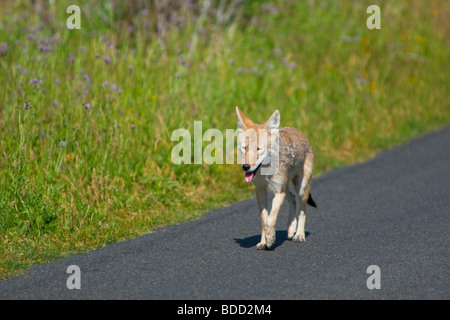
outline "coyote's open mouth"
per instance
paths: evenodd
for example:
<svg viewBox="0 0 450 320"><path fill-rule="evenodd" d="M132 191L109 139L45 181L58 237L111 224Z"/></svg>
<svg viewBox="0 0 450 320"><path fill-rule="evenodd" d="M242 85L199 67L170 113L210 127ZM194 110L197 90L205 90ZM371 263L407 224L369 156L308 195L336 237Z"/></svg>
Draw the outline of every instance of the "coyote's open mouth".
<svg viewBox="0 0 450 320"><path fill-rule="evenodd" d="M254 178L256 175L257 170L259 169L262 163L262 160L254 170L245 172L245 181L247 182L251 182Z"/></svg>

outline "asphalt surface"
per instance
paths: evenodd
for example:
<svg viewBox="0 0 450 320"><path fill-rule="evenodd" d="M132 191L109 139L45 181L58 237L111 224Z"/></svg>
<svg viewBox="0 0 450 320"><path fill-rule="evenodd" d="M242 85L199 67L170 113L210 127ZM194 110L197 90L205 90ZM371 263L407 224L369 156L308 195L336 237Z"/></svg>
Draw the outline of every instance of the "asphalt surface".
<svg viewBox="0 0 450 320"><path fill-rule="evenodd" d="M25 275L0 282L0 299L254 299L450 299L450 222L450 126L443 130L420 137L407 144L383 152L370 161L326 173L312 181L312 193L319 209L307 207L306 242L298 243L287 240L286 226L288 205L284 204L277 223L277 239L272 251L259 251L254 248L260 237L260 220L255 199L246 200L229 207L211 212L200 220L162 229L135 239L110 245L98 250L50 263L35 266ZM81 289L67 289L66 282L70 275L66 272L69 265L79 265ZM381 288L369 290L366 283L369 276L367 269L371 264L379 267Z"/></svg>

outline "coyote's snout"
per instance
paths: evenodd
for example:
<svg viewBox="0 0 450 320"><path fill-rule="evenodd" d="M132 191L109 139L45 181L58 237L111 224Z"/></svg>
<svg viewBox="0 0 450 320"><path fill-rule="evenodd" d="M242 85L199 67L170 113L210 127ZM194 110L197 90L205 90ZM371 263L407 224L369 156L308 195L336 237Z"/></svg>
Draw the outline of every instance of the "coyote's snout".
<svg viewBox="0 0 450 320"><path fill-rule="evenodd" d="M297 241L305 241L305 230L306 204L317 207L309 193L313 168L314 154L311 146L305 135L299 130L287 127L279 129L280 121L280 114L277 109L264 124L255 124L236 106L238 120L237 127L241 131L238 137L238 148L241 154L243 162L242 168L245 173L245 182L252 181L256 188L256 196L261 215L262 226L261 241L257 245L257 249L269 249L275 241L275 227L278 214L284 199L287 198L289 205L288 238ZM269 190L275 194L269 215L267 191ZM291 180L295 189L295 194L289 190L288 184ZM296 202L300 203L300 209L296 208Z"/></svg>

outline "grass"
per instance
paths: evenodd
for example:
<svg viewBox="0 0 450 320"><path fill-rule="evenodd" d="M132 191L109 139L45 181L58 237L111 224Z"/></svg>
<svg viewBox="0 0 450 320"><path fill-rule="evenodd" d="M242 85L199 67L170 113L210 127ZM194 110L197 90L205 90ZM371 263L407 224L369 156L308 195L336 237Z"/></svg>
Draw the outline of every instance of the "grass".
<svg viewBox="0 0 450 320"><path fill-rule="evenodd" d="M158 7L134 8L132 1L78 1L82 11L81 30L68 30L65 25L70 1L54 1L39 11L27 1L5 1L1 9L0 40L0 279L20 274L30 265L101 247L107 244L149 232L160 226L172 225L200 217L204 212L251 196L252 186L245 183L238 165L173 165L170 152L176 143L169 138L175 129L185 128L192 133L194 121L202 121L203 130L235 128L236 122L234 107L238 106L255 121L263 122L277 107L281 112L282 126L293 126L305 131L316 151L315 175L336 167L368 159L379 151L450 123L448 75L450 57L446 37L449 33L450 5L445 1L301 1L245 2L233 11L228 20L218 23L213 12L200 19L202 6L190 9L183 5L174 6L170 20L158 21ZM365 9L372 4L379 4L381 9L381 30L367 30ZM219 9L220 1L212 1L212 9Z"/></svg>

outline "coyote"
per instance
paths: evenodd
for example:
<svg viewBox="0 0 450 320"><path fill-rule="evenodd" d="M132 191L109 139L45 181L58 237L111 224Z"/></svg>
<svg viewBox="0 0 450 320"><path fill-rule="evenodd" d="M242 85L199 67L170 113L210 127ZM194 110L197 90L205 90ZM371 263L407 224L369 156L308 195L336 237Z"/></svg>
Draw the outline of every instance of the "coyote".
<svg viewBox="0 0 450 320"><path fill-rule="evenodd" d="M236 106L238 122L237 127L240 132L237 141L237 145L242 157L242 168L245 173L245 181L254 183L256 190L256 196L260 212L262 225L261 240L256 246L257 250L270 249L275 241L275 227L278 214L283 202L286 197L289 204L288 238L298 242L305 241L305 215L306 204L317 207L309 192L313 168L314 155L313 150L306 136L299 130L288 127L278 129L280 124L280 113L277 109L264 124L255 124ZM271 210L269 216L267 189L274 193ZM288 184L292 180L295 189L295 193L290 192ZM296 202L300 202L300 208L296 210ZM269 162L269 169L266 167Z"/></svg>

